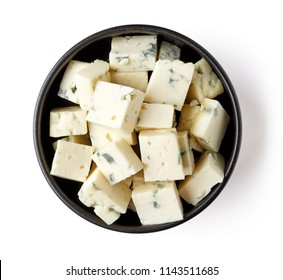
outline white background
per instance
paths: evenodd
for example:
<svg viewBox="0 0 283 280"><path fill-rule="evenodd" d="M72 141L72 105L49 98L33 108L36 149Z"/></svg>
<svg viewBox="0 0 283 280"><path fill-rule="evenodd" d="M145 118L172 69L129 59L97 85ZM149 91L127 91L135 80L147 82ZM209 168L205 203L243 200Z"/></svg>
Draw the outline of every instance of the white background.
<svg viewBox="0 0 283 280"><path fill-rule="evenodd" d="M1 144L0 241L0 258L2 262L2 276L4 280L25 279L109 279L105 277L66 277L66 269L72 265L78 268L89 266L96 268L123 266L156 269L162 266L219 266L220 274L212 279L282 279L283 222L282 153L282 74L283 50L281 27L283 23L279 1L216 0L212 1L154 1L71 1L2 1L0 5L1 42L0 47ZM180 32L198 42L211 52L222 65L231 79L239 98L243 120L243 137L241 153L235 171L227 186L214 203L199 215L183 225L157 233L137 235L107 231L84 220L64 206L46 182L40 170L34 151L32 132L34 106L41 86L48 73L60 57L77 42L94 33L112 26L132 23L142 23L162 26ZM130 277L134 279L165 279L169 277L155 275L150 277ZM194 278L171 276L170 279L209 279L199 276Z"/></svg>

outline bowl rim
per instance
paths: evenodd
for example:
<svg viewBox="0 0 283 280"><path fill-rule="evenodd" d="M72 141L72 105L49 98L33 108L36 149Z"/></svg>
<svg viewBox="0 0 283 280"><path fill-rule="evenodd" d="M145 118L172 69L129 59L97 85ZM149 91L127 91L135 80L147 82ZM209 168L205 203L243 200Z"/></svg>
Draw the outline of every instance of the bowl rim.
<svg viewBox="0 0 283 280"><path fill-rule="evenodd" d="M73 211L84 219L96 225L109 230L126 233L152 233L171 228L186 222L200 213L210 205L222 191L232 175L238 159L240 151L242 139L242 119L239 101L231 81L224 69L211 53L199 44L190 38L182 34L167 28L153 25L141 24L127 24L108 28L93 34L80 41L72 47L57 61L48 74L43 83L36 101L33 119L33 138L35 151L38 162L42 172L46 180L51 188L63 203ZM46 98L48 91L58 74L76 54L88 45L103 39L120 35L135 34L134 33L164 35L169 36L174 40L180 41L191 48L208 61L210 65L222 82L224 87L228 92L234 113L235 122L235 126L234 130L235 136L233 148L230 159L225 168L225 173L223 182L214 187L210 193L209 198L200 202L200 203L186 214L182 220L174 222L155 225L147 225L131 226L116 224L108 225L102 221L94 220L94 215L86 211L74 202L69 199L65 193L61 191L56 181L50 174L50 169L45 158L42 143L40 142L41 126L40 120L43 110L44 102Z"/></svg>

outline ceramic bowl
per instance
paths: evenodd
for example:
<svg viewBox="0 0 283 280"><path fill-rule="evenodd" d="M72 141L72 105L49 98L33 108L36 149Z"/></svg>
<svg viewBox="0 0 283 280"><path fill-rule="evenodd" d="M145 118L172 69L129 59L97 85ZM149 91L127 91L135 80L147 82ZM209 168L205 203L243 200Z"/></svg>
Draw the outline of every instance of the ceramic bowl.
<svg viewBox="0 0 283 280"><path fill-rule="evenodd" d="M236 163L240 149L242 128L240 108L236 94L232 84L226 73L217 60L203 47L188 37L177 32L162 27L146 25L125 25L107 29L96 33L82 40L65 53L54 66L46 78L39 93L38 99L35 108L33 129L35 149L40 167L46 179L50 186L63 203L76 213L86 220L98 226L111 230L130 233L145 233L158 231L167 229L188 221L197 215L210 205L217 197L229 181ZM59 85L68 62L73 59L90 62L96 59L107 60L109 55L112 37L116 36L133 35L144 35L147 34L154 34L158 36L158 41L165 40L174 44L181 48L181 60L185 62L196 62L203 57L207 60L210 65L223 84L225 92L217 98L228 113L231 119L224 138L219 152L224 156L226 164L225 169L225 176L223 182L214 186L211 192L195 207L183 202L184 210L184 219L181 221L163 224L145 226L140 224L139 218L136 213L129 211L121 216L114 224L108 225L95 215L93 208L85 207L79 200L77 194L82 184L80 183L51 176L50 173L54 151L53 146L54 138L49 137L49 113L52 108L57 107L71 105L67 101L57 96Z"/></svg>

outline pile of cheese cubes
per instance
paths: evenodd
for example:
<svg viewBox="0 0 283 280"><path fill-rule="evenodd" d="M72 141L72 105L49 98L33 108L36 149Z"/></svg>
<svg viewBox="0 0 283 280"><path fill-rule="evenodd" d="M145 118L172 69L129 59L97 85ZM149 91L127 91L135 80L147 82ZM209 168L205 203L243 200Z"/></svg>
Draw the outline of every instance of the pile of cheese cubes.
<svg viewBox="0 0 283 280"><path fill-rule="evenodd" d="M204 58L195 63L185 63L180 60L181 48L163 40L158 47L157 36L151 35L113 37L108 62L97 59L90 63L75 60L71 60L66 69L61 82L58 96L70 101L70 106L52 109L50 113L50 137L58 138L54 145L55 152L51 170L51 175L82 182L78 195L81 202L88 207L93 207L95 214L108 224L112 224L129 209L136 211L142 225L166 223L183 219L183 208L181 198L189 204L195 205L207 195L213 186L224 179L224 159L218 152L229 121L229 116L215 97L224 92L223 85ZM193 150L202 155L197 158Z"/></svg>

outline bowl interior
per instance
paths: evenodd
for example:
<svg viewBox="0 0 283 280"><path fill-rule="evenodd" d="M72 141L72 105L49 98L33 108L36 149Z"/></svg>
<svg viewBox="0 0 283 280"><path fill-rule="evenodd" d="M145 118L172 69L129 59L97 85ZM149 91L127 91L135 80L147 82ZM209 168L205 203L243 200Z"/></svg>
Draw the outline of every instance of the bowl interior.
<svg viewBox="0 0 283 280"><path fill-rule="evenodd" d="M209 52L192 40L180 34L170 30L159 27L146 25L128 25L108 29L92 35L80 42L68 51L56 64L50 72L45 81L41 89L36 105L34 117L34 137L35 147L39 163L43 173L50 186L62 201L76 213L91 222L102 227L117 231L133 233L140 233L157 231L172 227L190 219L206 208L218 195L222 190L230 177L236 162L239 151L241 139L241 119L239 106L234 89L227 75L220 65ZM206 59L222 82L225 90L225 92L217 98L228 113L231 119L224 138L219 152L224 156L226 163L224 181L213 188L209 195L202 200L196 207L194 207L184 202L184 220L166 224L147 226L141 226L137 214L131 211L124 214L113 224L108 226L95 215L93 208L89 208L83 205L79 200L77 194L81 186L80 183L51 176L50 173L54 152L52 145L56 139L49 137L49 114L52 108L57 107L73 105L74 104L57 96L59 86L68 62L73 59L89 62L99 59L107 61L110 50L112 37L122 35L133 35L136 34L156 34L158 37L158 41L165 40L181 47L181 60L185 62L197 62L202 56Z"/></svg>

